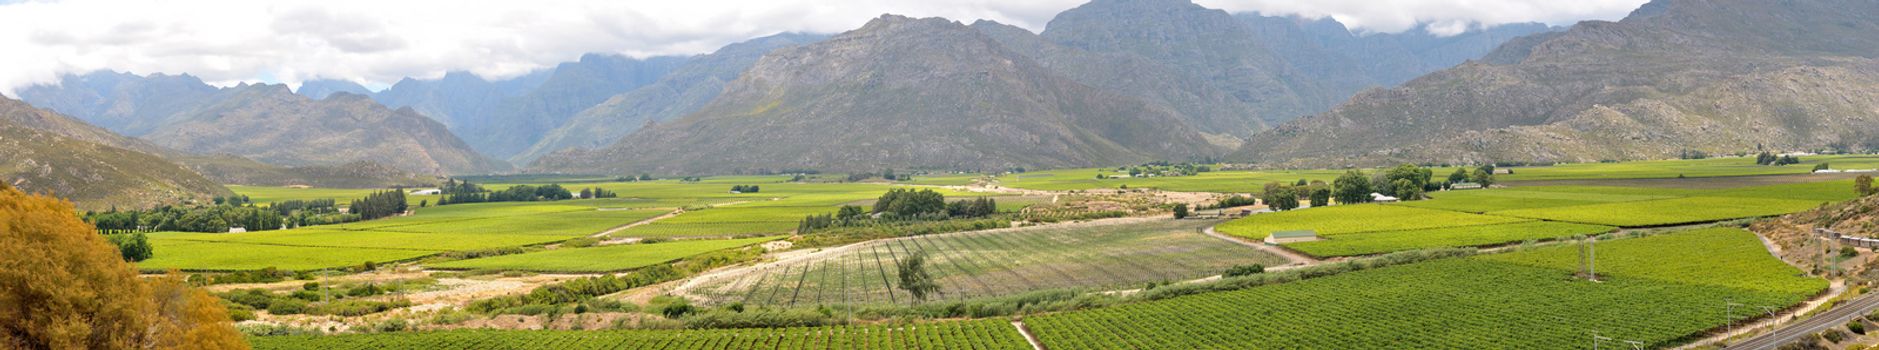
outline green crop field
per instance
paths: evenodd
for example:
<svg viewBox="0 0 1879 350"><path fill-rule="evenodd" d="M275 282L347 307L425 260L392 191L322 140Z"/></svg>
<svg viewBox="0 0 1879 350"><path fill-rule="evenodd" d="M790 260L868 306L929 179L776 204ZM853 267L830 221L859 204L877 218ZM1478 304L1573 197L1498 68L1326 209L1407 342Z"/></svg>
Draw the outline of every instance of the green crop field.
<svg viewBox="0 0 1879 350"><path fill-rule="evenodd" d="M317 336L260 336L248 338L256 350L353 350L399 348L449 350L559 349L675 349L679 350L754 349L898 349L1023 350L1032 348L1011 324L1001 320L924 323L905 325L833 326L829 327L666 331L527 331L469 330Z"/></svg>
<svg viewBox="0 0 1879 350"><path fill-rule="evenodd" d="M1432 199L1395 203L1398 205L1422 208L1478 213L1501 210L1554 207L1617 202L1675 198L1669 195L1612 194L1567 192L1531 191L1524 188L1500 189L1432 192L1428 194Z"/></svg>
<svg viewBox="0 0 1879 350"><path fill-rule="evenodd" d="M1346 348L1591 349L1591 332L1616 339L1643 342L1649 348L1674 346L1682 339L1722 325L1726 318L1744 319L1753 316L1749 311L1726 315L1725 302L1733 301L1750 307L1788 307L1826 289L1826 280L1798 276L1801 272L1771 257L1751 233L1733 229L1695 231L1599 243L1598 254L1603 283L1572 278L1578 250L1570 246L1386 267L1236 291L1211 293L1083 311L1028 317L1024 320L1044 345L1052 349L1189 349L1212 348L1255 349Z"/></svg>
<svg viewBox="0 0 1879 350"><path fill-rule="evenodd" d="M367 261L382 262L412 259L437 253L430 251L341 247L318 247L266 245L210 242L164 239L158 234L152 236L151 241L155 255L150 259L136 263L138 268L147 271L157 271L174 269L185 270L231 271L236 270L255 270L271 267L287 270L311 270L334 267L358 265Z"/></svg>
<svg viewBox="0 0 1879 350"><path fill-rule="evenodd" d="M667 262L708 252L751 245L784 237L768 237L743 239L709 239L676 241L646 244L627 244L579 248L565 248L518 254L446 262L430 265L430 267L448 269L496 269L547 272L607 272L628 270Z"/></svg>
<svg viewBox="0 0 1879 350"><path fill-rule="evenodd" d="M1817 207L1825 203L1820 201L1750 198L1712 197L1690 197L1684 198L1572 206L1562 207L1497 211L1488 213L1493 215L1627 227L1659 226L1777 215L1801 211Z"/></svg>
<svg viewBox="0 0 1879 350"><path fill-rule="evenodd" d="M445 252L544 244L595 233L666 213L660 209L600 210L596 208L618 203L605 200L576 200L556 202L487 203L453 205L417 209L416 215L338 225L314 226L296 229L237 233L158 233L151 236L156 257L137 264L143 269L223 270L249 270L270 267L292 270L306 270L355 265L368 261L379 262L403 260Z"/></svg>
<svg viewBox="0 0 1879 350"><path fill-rule="evenodd" d="M259 186L225 185L232 191L239 195L248 196L250 200L258 204L270 203L288 200L300 200L331 199L343 206L347 205L352 200L363 198L375 191L383 191L383 189L346 189L281 187ZM414 204L420 201L428 201L435 204L440 196L434 195L408 196L408 200Z"/></svg>
<svg viewBox="0 0 1879 350"><path fill-rule="evenodd" d="M1252 239L1263 239L1272 232L1291 230L1313 230L1322 236L1362 232L1403 230L1510 223L1529 220L1509 217L1473 214L1451 211L1376 204L1359 204L1311 208L1281 212L1256 214L1228 222L1215 227L1219 232Z"/></svg>
<svg viewBox="0 0 1879 350"><path fill-rule="evenodd" d="M1540 221L1518 223L1388 231L1380 231L1332 235L1318 241L1287 243L1286 247L1318 257L1333 257L1377 254L1417 249L1484 246L1522 242L1530 240L1547 240L1599 234L1612 231L1615 227Z"/></svg>
<svg viewBox="0 0 1879 350"><path fill-rule="evenodd" d="M1656 178L1744 176L1755 175L1808 174L1817 163L1829 163L1834 169L1879 169L1879 156L1865 155L1827 155L1823 156L1803 156L1801 164L1781 166L1755 165L1753 157L1730 157L1695 160L1667 160L1608 163L1578 163L1532 167L1514 167L1514 174L1500 176L1502 181L1603 179L1633 179Z"/></svg>
<svg viewBox="0 0 1879 350"><path fill-rule="evenodd" d="M1343 170L1227 171L1217 171L1200 173L1193 176L1096 179L1098 173L1117 175L1113 168L1086 168L1030 172L1005 175L997 178L999 184L1006 187L1058 191L1096 189L1113 189L1125 185L1131 188L1153 188L1171 191L1194 192L1245 193L1260 191L1263 185L1269 182L1292 183L1300 179L1324 181L1328 182L1343 174Z"/></svg>
<svg viewBox="0 0 1879 350"><path fill-rule="evenodd" d="M891 286L897 279L895 262L914 252L927 252L929 270L941 287L938 301L1008 295L1053 288L1133 288L1149 282L1179 281L1217 275L1232 266L1247 264L1277 265L1284 261L1261 251L1203 235L1197 231L1210 221L1163 221L1068 228L1031 228L1002 231L944 234L875 241L799 260L762 266L750 273L721 278L702 284L692 292L716 304L739 302L748 305L799 305L909 303L911 296Z"/></svg>

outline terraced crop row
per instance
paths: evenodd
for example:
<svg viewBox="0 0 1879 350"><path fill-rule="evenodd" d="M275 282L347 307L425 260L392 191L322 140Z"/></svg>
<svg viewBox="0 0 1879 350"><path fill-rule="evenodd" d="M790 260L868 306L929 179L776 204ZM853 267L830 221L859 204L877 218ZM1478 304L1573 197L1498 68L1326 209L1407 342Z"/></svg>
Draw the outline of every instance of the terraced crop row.
<svg viewBox="0 0 1879 350"><path fill-rule="evenodd" d="M266 336L248 338L255 350L352 350L377 349L492 350L515 349L665 349L688 350L747 349L824 349L1017 350L1032 349L1025 339L1008 323L998 320L928 323L907 325L845 326L805 328L663 331L530 331L476 330L319 336Z"/></svg>
<svg viewBox="0 0 1879 350"><path fill-rule="evenodd" d="M1334 257L1378 254L1408 250L1453 247L1471 247L1515 243L1533 240L1553 240L1585 235L1595 235L1613 231L1615 227L1542 221L1531 221L1518 223L1409 230L1370 232L1335 235L1322 240L1284 244L1286 247L1318 257Z"/></svg>
<svg viewBox="0 0 1879 350"><path fill-rule="evenodd" d="M1797 277L1800 272L1770 257L1750 232L1723 228L1601 243L1598 254L1603 283L1572 278L1578 252L1570 246L1397 266L1235 291L1202 294L1152 302L1026 318L1027 325L1051 349L1174 348L1292 349L1297 348L1459 348L1482 349L1521 348L1591 348L1591 331L1617 339L1643 342L1652 348L1673 345L1682 339L1725 324L1725 318L1748 319L1749 313L1726 314L1726 301L1756 306L1787 307L1827 288L1824 279Z"/></svg>
<svg viewBox="0 0 1879 350"><path fill-rule="evenodd" d="M741 302L747 305L800 305L910 303L912 296L894 287L898 282L897 262L915 251L928 253L928 270L942 286L936 299L947 300L1009 295L1052 288L1107 288L1138 287L1148 282L1179 281L1216 275L1234 265L1253 264L1278 265L1283 260L1257 250L1225 242L1197 233L1208 221L1157 222L1072 228L1042 228L920 236L871 242L803 260L757 267L756 271L731 278L716 279L691 291L713 303Z"/></svg>

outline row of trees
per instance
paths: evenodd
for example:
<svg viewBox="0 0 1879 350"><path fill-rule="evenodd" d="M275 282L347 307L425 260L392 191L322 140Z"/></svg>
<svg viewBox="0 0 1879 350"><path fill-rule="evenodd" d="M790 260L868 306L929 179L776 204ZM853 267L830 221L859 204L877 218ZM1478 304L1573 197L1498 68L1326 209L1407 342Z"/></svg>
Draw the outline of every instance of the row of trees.
<svg viewBox="0 0 1879 350"><path fill-rule="evenodd" d="M590 199L597 198L618 198L618 193L598 187L593 188L584 188L580 193L580 198L586 198Z"/></svg>
<svg viewBox="0 0 1879 350"><path fill-rule="evenodd" d="M448 179L444 185L439 188L442 197L437 205L469 203L527 201L546 201L565 200L574 198L574 193L557 184L539 186L525 185L516 185L500 191L493 191L467 181L458 181L454 179ZM595 188L584 192L583 198L593 194L592 190L602 190Z"/></svg>
<svg viewBox="0 0 1879 350"><path fill-rule="evenodd" d="M84 217L85 221L90 222L102 233L145 231L225 232L232 227L242 227L249 230L271 230L281 228L287 224L285 217L272 209L250 206L217 205L198 207L164 206L142 211L121 211L115 210L99 213L87 213Z"/></svg>
<svg viewBox="0 0 1879 350"><path fill-rule="evenodd" d="M997 205L994 199L985 197L956 201L948 203L942 194L928 189L917 191L909 189L892 189L877 199L871 210L852 205L844 205L832 214L809 215L799 222L798 233L807 233L830 227L843 227L870 224L876 221L871 214L879 214L881 219L890 221L911 220L938 220L954 218L981 218L997 214Z"/></svg>
<svg viewBox="0 0 1879 350"><path fill-rule="evenodd" d="M1860 175L1855 180L1854 189L1855 193L1861 196L1870 196L1879 194L1879 188L1876 188L1874 184L1874 178L1870 175Z"/></svg>
<svg viewBox="0 0 1879 350"><path fill-rule="evenodd" d="M743 193L756 193L760 192L760 186L756 185L734 185L731 189L732 192Z"/></svg>
<svg viewBox="0 0 1879 350"><path fill-rule="evenodd" d="M405 192L401 189L374 192L365 198L352 201L349 207L351 214L357 215L364 220L369 220L401 214L408 210Z"/></svg>
<svg viewBox="0 0 1879 350"><path fill-rule="evenodd" d="M1768 152L1761 152L1756 157L1756 165L1772 165L1776 166L1796 164L1801 162L1800 158L1789 155L1784 155L1778 156Z"/></svg>

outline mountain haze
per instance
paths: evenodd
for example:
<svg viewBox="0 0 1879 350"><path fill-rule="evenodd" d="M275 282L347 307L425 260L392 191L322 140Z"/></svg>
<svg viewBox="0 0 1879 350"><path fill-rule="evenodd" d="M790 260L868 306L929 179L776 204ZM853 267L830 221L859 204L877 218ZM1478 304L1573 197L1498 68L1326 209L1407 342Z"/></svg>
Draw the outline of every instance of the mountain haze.
<svg viewBox="0 0 1879 350"><path fill-rule="evenodd" d="M536 164L545 169L569 171L645 171L665 174L745 172L809 168L842 171L870 171L888 167L997 170L1012 167L1056 167L1122 163L1154 159L1179 159L1216 154L1218 148L1200 140L1198 132L1169 109L1076 83L999 44L996 40L957 22L938 18L916 19L889 15L877 19L860 28L816 43L770 52L724 90L723 94L694 114L640 130L608 148L586 152L564 152L545 157Z"/></svg>
<svg viewBox="0 0 1879 350"><path fill-rule="evenodd" d="M597 148L611 144L648 123L666 121L696 111L721 93L725 85L736 78L765 54L773 50L823 40L826 35L785 33L728 45L711 54L694 57L655 82L609 98L599 104L577 113L562 125L546 133L543 138L515 158L517 164L524 164L549 153L568 148Z"/></svg>
<svg viewBox="0 0 1879 350"><path fill-rule="evenodd" d="M1672 157L1684 149L1729 154L1765 147L1777 149L1879 148L1879 60L1879 22L1879 3L1848 0L1794 2L1661 0L1652 2L1619 22L1587 21L1561 33L1542 34L1509 42L1485 59L1423 76L1394 89L1366 92L1331 111L1283 125L1256 138L1231 158L1285 165L1358 165L1397 162L1586 161Z"/></svg>
<svg viewBox="0 0 1879 350"><path fill-rule="evenodd" d="M508 169L506 164L477 154L440 124L407 108L392 110L361 95L338 93L320 101L290 92L284 85L245 85L228 89L203 105L172 117L177 120L143 137L160 145L196 154L234 154L267 163L291 166L330 165L367 160L426 174L479 173Z"/></svg>

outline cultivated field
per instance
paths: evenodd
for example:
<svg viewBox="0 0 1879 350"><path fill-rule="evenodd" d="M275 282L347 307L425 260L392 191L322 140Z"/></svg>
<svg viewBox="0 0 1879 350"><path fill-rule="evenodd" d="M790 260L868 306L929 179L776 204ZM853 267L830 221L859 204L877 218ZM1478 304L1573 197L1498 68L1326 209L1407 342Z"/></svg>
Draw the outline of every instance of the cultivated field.
<svg viewBox="0 0 1879 350"><path fill-rule="evenodd" d="M746 305L797 305L909 303L913 300L907 292L895 288L898 278L895 262L914 252L927 252L929 270L941 287L938 299L951 300L1019 294L1030 291L1061 288L1134 288L1150 282L1179 281L1217 275L1231 266L1249 264L1280 265L1281 259L1257 250L1206 236L1197 231L1213 222L1130 219L1133 223L1030 228L922 236L875 241L824 252L807 258L756 267L749 271L699 285L690 292L718 304L740 302Z"/></svg>
<svg viewBox="0 0 1879 350"><path fill-rule="evenodd" d="M1504 175L1502 181L1601 179L1627 179L1697 177L1714 177L1795 174L1810 173L1816 164L1829 163L1833 169L1879 169L1879 156L1867 155L1824 155L1820 156L1802 156L1800 164L1781 166L1755 165L1753 157L1726 157L1695 160L1667 160L1608 163L1575 163L1550 166L1514 167L1514 174Z"/></svg>
<svg viewBox="0 0 1879 350"><path fill-rule="evenodd" d="M1615 227L1542 221L1529 221L1514 223L1387 231L1362 232L1334 235L1318 241L1288 243L1283 246L1314 256L1325 257L1367 255L1419 249L1486 246L1531 241L1562 239L1585 235L1595 235L1613 231Z"/></svg>
<svg viewBox="0 0 1879 350"><path fill-rule="evenodd" d="M1626 227L1644 227L1706 222L1730 219L1779 215L1818 207L1824 203L1820 201L1717 197L1690 197L1671 199L1531 209L1523 209L1488 212L1493 215Z"/></svg>
<svg viewBox="0 0 1879 350"><path fill-rule="evenodd" d="M667 262L708 252L745 246L783 238L779 237L740 239L706 239L634 244L626 244L579 248L565 248L534 252L445 262L429 266L445 269L493 269L547 272L607 272L628 270Z"/></svg>
<svg viewBox="0 0 1879 350"><path fill-rule="evenodd" d="M675 349L679 350L756 349L948 349L1024 350L1032 348L1017 330L1002 319L977 321L926 323L906 325L838 326L831 327L664 331L502 331L480 330L323 336L274 336L249 338L254 348L262 350L337 350L403 348L482 350L527 349Z"/></svg>
<svg viewBox="0 0 1879 350"><path fill-rule="evenodd" d="M1265 238L1273 232L1292 230L1313 230L1321 236L1331 236L1350 233L1405 230L1512 223L1530 220L1510 217L1483 215L1451 211L1378 204L1358 204L1333 206L1253 215L1216 226L1219 232L1256 240Z"/></svg>
<svg viewBox="0 0 1879 350"><path fill-rule="evenodd" d="M450 251L461 251L551 243L598 232L666 213L662 210L602 210L619 203L611 200L575 200L556 202L476 203L416 209L417 215L338 225L316 226L296 229L225 234L167 232L150 235L156 254L152 259L138 263L139 268L149 270L173 269L192 270L250 270L271 267L288 270L307 270L357 265L368 261L381 262L404 260Z"/></svg>
<svg viewBox="0 0 1879 350"><path fill-rule="evenodd" d="M1652 348L1674 345L1677 341L1723 325L1726 318L1751 318L1750 312L1725 315L1725 302L1732 301L1753 307L1793 305L1827 288L1827 282L1818 278L1796 277L1801 272L1771 257L1751 233L1733 229L1713 229L1599 243L1598 254L1603 283L1572 278L1578 251L1570 246L1403 265L1235 291L1210 293L1136 304L1025 318L1032 331L1051 349L1182 348L1286 349L1291 348L1591 348L1590 332L1622 340L1640 341Z"/></svg>

